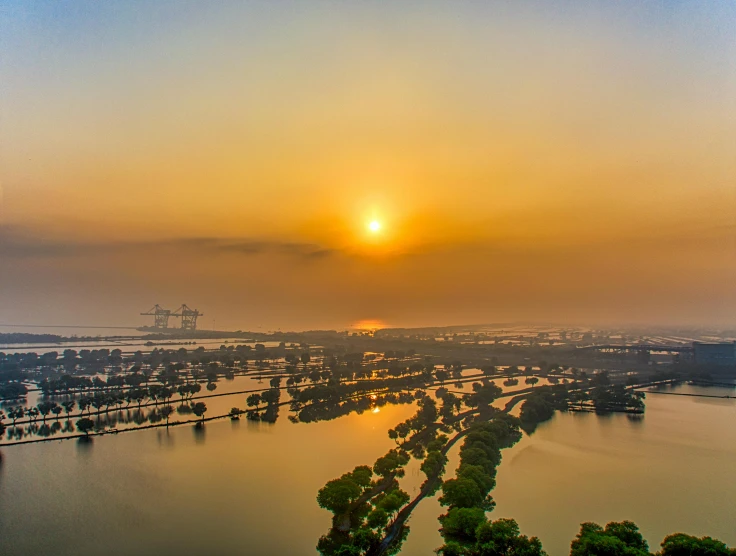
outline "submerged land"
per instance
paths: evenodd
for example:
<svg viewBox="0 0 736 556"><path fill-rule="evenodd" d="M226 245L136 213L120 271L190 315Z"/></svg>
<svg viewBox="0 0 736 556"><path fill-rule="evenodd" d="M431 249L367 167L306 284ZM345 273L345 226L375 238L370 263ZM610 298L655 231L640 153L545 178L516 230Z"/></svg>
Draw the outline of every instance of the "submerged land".
<svg viewBox="0 0 736 556"><path fill-rule="evenodd" d="M245 332L160 332L138 336L92 337L16 334L0 335L0 431L6 460L23 445L66 439L92 447L99 437L189 426L201 437L212 422L224 419L269 425L285 418L293 425L318 423L396 406L406 406L413 414L384 431L394 447L328 481L314 493L317 505L333 513L322 537L313 539L317 552L325 556L397 554L410 537L409 520L425 498L436 497L443 509L438 522L443 543L435 548L443 555L544 554L540 539L522 534L513 518L488 519L496 503L492 497L503 452L560 412L600 415L622 414L633 420L646 419L646 395L700 396L727 399L736 397L736 367L722 357L733 343L733 332L708 330L601 330L513 325L484 326L339 332L329 331L261 334ZM635 524L625 519L602 526L583 524L571 552L590 555L611 542L618 546L616 554L648 554L649 548ZM682 546L695 546L714 554L730 554L725 544L692 536L668 536L662 542L662 554L684 554ZM407 469L413 466L423 479L411 496L404 485ZM460 463L454 471L447 464L453 446ZM687 383L699 387L698 392L681 392L676 385ZM303 553L314 553L316 549L305 546Z"/></svg>

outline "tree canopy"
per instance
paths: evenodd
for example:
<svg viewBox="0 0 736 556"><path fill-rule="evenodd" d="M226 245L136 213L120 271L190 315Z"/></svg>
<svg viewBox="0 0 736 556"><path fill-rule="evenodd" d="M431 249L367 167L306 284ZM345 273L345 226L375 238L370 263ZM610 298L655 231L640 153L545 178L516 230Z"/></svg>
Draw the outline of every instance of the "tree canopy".
<svg viewBox="0 0 736 556"><path fill-rule="evenodd" d="M443 533L448 542L438 550L438 554L445 556L547 556L538 537L529 537L521 534L517 522L512 519L500 519L492 522L487 519L484 512L478 508L457 508L451 510L443 519Z"/></svg>
<svg viewBox="0 0 736 556"><path fill-rule="evenodd" d="M643 538L636 524L630 521L610 522L604 527L592 522L583 523L577 536L571 543L571 556L649 556L649 546Z"/></svg>
<svg viewBox="0 0 736 556"><path fill-rule="evenodd" d="M725 543L710 537L702 537L700 538L682 533L676 533L666 537L661 544L661 556L736 556L736 549L729 549Z"/></svg>

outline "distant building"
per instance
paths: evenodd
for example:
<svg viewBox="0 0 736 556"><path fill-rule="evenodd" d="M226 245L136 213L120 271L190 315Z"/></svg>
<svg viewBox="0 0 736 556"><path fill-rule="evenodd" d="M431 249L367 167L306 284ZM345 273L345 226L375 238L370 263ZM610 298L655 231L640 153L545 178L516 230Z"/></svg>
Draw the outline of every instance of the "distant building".
<svg viewBox="0 0 736 556"><path fill-rule="evenodd" d="M736 342L726 343L709 343L693 342L694 354L694 359L697 364L725 365L736 365Z"/></svg>

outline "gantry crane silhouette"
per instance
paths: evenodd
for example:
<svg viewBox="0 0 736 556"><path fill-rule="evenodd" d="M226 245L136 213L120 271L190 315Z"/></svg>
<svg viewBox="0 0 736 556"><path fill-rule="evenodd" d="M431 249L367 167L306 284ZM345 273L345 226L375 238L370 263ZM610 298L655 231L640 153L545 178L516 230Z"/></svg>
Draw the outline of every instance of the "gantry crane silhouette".
<svg viewBox="0 0 736 556"><path fill-rule="evenodd" d="M168 325L169 317L172 315L170 310L163 309L160 305L156 304L153 308L150 309L146 312L141 313L141 315L146 316L154 316L154 328L161 329L167 329Z"/></svg>
<svg viewBox="0 0 736 556"><path fill-rule="evenodd" d="M197 310L189 308L186 304L182 304L179 308L174 311L166 309L157 304L146 312L140 314L144 316L154 316L154 329L169 329L169 317L181 318L181 324L180 329L185 330L196 330L198 316L199 317L204 315Z"/></svg>
<svg viewBox="0 0 736 556"><path fill-rule="evenodd" d="M186 304L182 304L182 306L175 311L172 316L181 318L181 329L186 330L196 330L197 318L204 315L197 310L190 309Z"/></svg>

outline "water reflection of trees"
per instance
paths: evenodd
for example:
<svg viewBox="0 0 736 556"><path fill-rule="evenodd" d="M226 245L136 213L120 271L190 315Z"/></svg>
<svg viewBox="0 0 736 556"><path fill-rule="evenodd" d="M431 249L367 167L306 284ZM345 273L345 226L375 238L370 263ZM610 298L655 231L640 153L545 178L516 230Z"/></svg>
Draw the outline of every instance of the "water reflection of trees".
<svg viewBox="0 0 736 556"><path fill-rule="evenodd" d="M495 485L496 468L501 461L501 449L511 446L521 438L521 429L531 434L539 423L551 418L555 411L568 409L584 392L600 411L643 409L641 398L635 391L610 382L605 374L573 383L535 387L536 381L529 381L530 390L515 395L502 412L491 405L503 391L487 377L472 384L472 391L458 396L443 386L434 393L442 403L441 407L422 390L417 390L417 414L388 431L388 436L397 443L396 456L401 462L389 477L370 478L379 466L359 468L327 483L318 494L318 504L334 513L332 527L318 542L316 549L325 556L348 554L369 556L398 553L408 532L406 521L420 500L442 489L441 503L449 509L440 519L445 545L438 550L443 554L484 554L472 550L474 544L486 542L474 535L508 535L524 554L543 555L539 541L519 534L518 527L513 520L489 522L484 514L495 506L489 493ZM399 471L411 458L421 460L420 469L428 476L414 500L402 495L400 487L391 483L404 472ZM449 449L461 436L467 436L460 451L461 463L456 477L442 481ZM381 505L383 491L396 492L396 505L389 511ZM507 414L518 400L522 403L519 419Z"/></svg>
<svg viewBox="0 0 736 556"><path fill-rule="evenodd" d="M44 380L40 385L44 397L35 406L27 407L17 402L8 408L8 439L16 442L34 436L41 438L68 435L75 433L74 423L89 418L94 424L79 431L83 434L113 432L146 425L169 424L172 415L190 418L194 415L203 418L207 406L198 400L202 385L194 381L202 377L197 370L185 376L171 367L158 374L159 383L150 383L152 377L136 370L125 377L114 375L104 380L98 376L93 378L65 375L53 380ZM316 372L302 363L302 371L297 374L285 375L277 371L269 378L269 387L249 395L245 400L246 409L235 408L221 417L238 418L243 412L248 419L273 423L278 420L280 406L289 404L293 420L308 422L335 418L355 411L360 412L388 404L411 403L415 397L403 390L432 384L423 367L379 371L373 379L353 361L348 368L329 368ZM225 376L224 370L221 375L211 372L207 378L209 385L216 387L216 381ZM286 391L291 399L283 403L281 394ZM284 377L288 386L281 386ZM5 428L4 415L0 421ZM172 401L178 393L178 402Z"/></svg>
<svg viewBox="0 0 736 556"><path fill-rule="evenodd" d="M155 349L149 354L138 352L125 356L118 350L67 350L62 353L0 355L0 382L17 397L3 402L5 414L0 416L0 432L12 442L85 434L113 433L144 427L165 426L223 418L239 419L242 414L249 420L276 423L282 406L288 406L290 421L306 423L334 419L354 412L359 413L387 405L410 404L428 388L440 386L438 392L444 403L441 411L448 415L458 410L462 402L458 396L447 389L446 381L451 380L456 389L478 378L504 377L516 381L522 376L533 389L537 381L531 367L499 369L492 365L484 365L480 375L463 375L464 365L458 359L439 365L431 358L408 351L387 351L382 355L323 349L317 355L304 345L288 347L284 345L267 350L264 346L221 346L219 350ZM204 399L217 390L219 380L233 381L236 376L256 378L265 387L251 391L228 413L217 415L208 412ZM29 407L25 397L35 384L40 394L38 404ZM547 376L563 371L550 364ZM615 396L609 397L608 406L619 403ZM584 373L579 373L578 382L590 380ZM475 392L468 399L484 403ZM562 378L563 388L571 380ZM595 407L605 407L602 400ZM604 400L605 393L595 399ZM238 392L224 395L240 396Z"/></svg>
<svg viewBox="0 0 736 556"><path fill-rule="evenodd" d="M368 466L360 466L327 483L318 493L318 503L333 512L333 525L317 544L322 554L352 554L397 553L409 530L405 521L422 498L440 491L447 513L442 516L443 554L470 553L486 536L504 535L524 552L535 555L537 546L519 535L514 523L487 522L485 511L492 506L491 493L501 449L515 442L519 429L529 432L560 410L592 411L601 414L624 410L632 419L641 419L644 397L632 388L644 379L634 373L623 377L542 361L537 365L497 367L494 360L479 362L480 374L467 374L465 365L448 352L446 356L417 355L415 351L386 350L382 355L347 348L314 350L305 345L281 346L223 346L215 350L155 349L150 353L123 354L119 349L89 350L7 355L0 353L0 399L4 400L0 417L0 437L17 442L58 438L79 433L79 450L88 449L94 435L192 422L195 441L204 442L207 420L226 418L275 423L285 405L291 422L313 423L396 404L416 404L417 413L387 432L397 446ZM264 387L228 394L242 400L224 415L211 415L204 400L218 390L219 381L233 381L237 377L251 377ZM412 501L399 482L411 457L420 461L419 468L427 477ZM443 480L449 447L464 437L456 477ZM524 383L502 411L490 405L503 394L493 380L512 387ZM646 373L651 381L677 378L676 372L663 372ZM517 402L522 404L518 420L505 415ZM25 400L36 389L41 396L32 407ZM545 379L549 386L536 386Z"/></svg>

